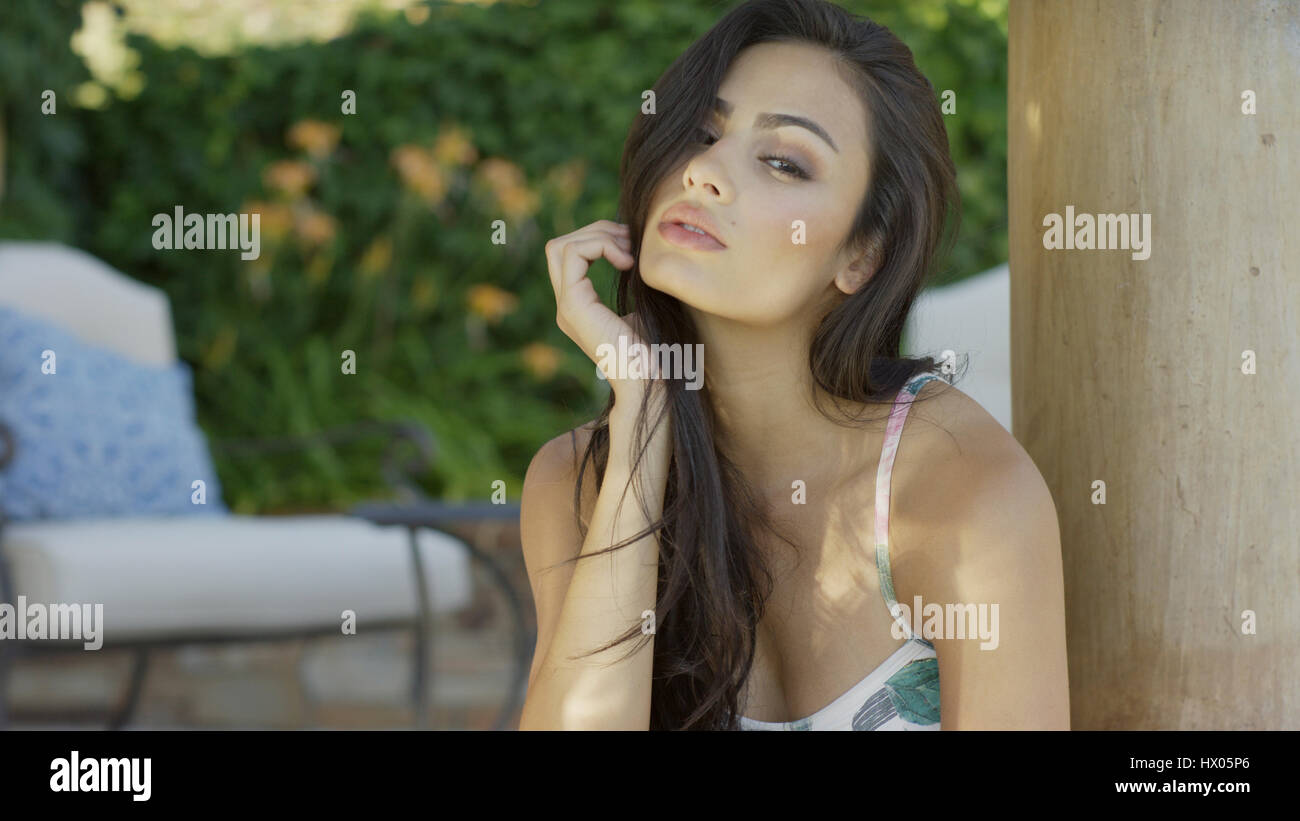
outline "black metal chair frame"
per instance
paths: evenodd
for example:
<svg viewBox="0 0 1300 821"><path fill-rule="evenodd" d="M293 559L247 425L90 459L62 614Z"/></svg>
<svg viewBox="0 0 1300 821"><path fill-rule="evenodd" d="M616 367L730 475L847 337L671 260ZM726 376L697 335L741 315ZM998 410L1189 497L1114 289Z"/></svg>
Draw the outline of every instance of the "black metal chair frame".
<svg viewBox="0 0 1300 821"><path fill-rule="evenodd" d="M429 668L433 638L432 605L418 543L419 528L439 529L461 521L491 519L517 522L519 514L518 504L446 504L429 499L410 478L431 467L437 454L434 437L422 424L408 420L357 422L308 436L212 441L213 454L265 453L275 451L299 450L318 444L336 444L380 434L390 437L381 475L400 500L394 503L363 503L347 512L381 525L406 526L410 559L419 610L413 617L369 625L373 629L412 629L414 638L411 693L416 729L428 727L428 694L433 680ZM192 634L115 642L105 640L104 647L135 650L125 694L108 718L107 729L121 729L132 720L147 676L150 650L193 644L262 642L338 635L338 626L271 633ZM493 558L468 540L456 539L483 568L508 601L514 626L513 673L508 696L494 723L493 730L505 729L505 722L521 707L526 683L532 635L525 620L522 601L506 573ZM8 726L8 677L19 654L59 653L82 649L79 642L0 640L0 729ZM0 601L15 602L14 580L4 550L4 512L0 509ZM0 421L0 471L12 461L16 446L12 432ZM418 458L399 464L395 454L401 443L415 445Z"/></svg>

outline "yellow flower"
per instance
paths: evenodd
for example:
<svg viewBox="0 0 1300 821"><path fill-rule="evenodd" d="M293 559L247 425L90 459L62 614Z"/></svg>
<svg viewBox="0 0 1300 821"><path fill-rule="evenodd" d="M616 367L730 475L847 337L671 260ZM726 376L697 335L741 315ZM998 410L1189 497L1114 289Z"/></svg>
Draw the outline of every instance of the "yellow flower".
<svg viewBox="0 0 1300 821"><path fill-rule="evenodd" d="M259 229L269 240L278 240L284 237L293 226L293 216L291 210L285 205L278 203L270 203L263 201L251 201L243 205L242 213L259 214Z"/></svg>
<svg viewBox="0 0 1300 821"><path fill-rule="evenodd" d="M518 187L512 187L498 193L498 199L507 216L515 218L531 215L537 211L540 199L536 193L526 188Z"/></svg>
<svg viewBox="0 0 1300 821"><path fill-rule="evenodd" d="M341 133L341 128L336 125L317 120L307 119L294 124L290 129L287 136L288 142L292 147L304 150L314 157L321 158L329 155L337 143Z"/></svg>
<svg viewBox="0 0 1300 821"><path fill-rule="evenodd" d="M304 243L310 246L320 245L332 239L336 233L336 221L329 215L312 208L307 208L298 211L295 227L299 239Z"/></svg>
<svg viewBox="0 0 1300 821"><path fill-rule="evenodd" d="M542 343L530 343L521 352L521 356L526 367L535 377L541 380L549 379L558 369L561 359L561 354L556 348Z"/></svg>
<svg viewBox="0 0 1300 821"><path fill-rule="evenodd" d="M489 158L481 163L477 169L477 173L494 191L499 192L511 188L523 187L525 183L525 178L521 169L515 164L501 158Z"/></svg>
<svg viewBox="0 0 1300 821"><path fill-rule="evenodd" d="M363 276L368 277L382 273L388 269L391 263L392 255L392 240L386 236L382 236L375 239L366 250L358 264L358 270Z"/></svg>
<svg viewBox="0 0 1300 821"><path fill-rule="evenodd" d="M481 317L490 323L496 323L503 317L513 311L517 307L518 299L514 294L489 284L479 284L472 287L469 291L467 297L468 306L472 314Z"/></svg>
<svg viewBox="0 0 1300 821"><path fill-rule="evenodd" d="M445 196L447 185L445 178L431 154L423 148L410 144L396 147L391 154L391 161L397 169L404 185L415 192L431 205L436 204Z"/></svg>
<svg viewBox="0 0 1300 821"><path fill-rule="evenodd" d="M309 188L316 178L316 172L311 166L304 162L291 160L276 161L266 168L263 174L263 182L268 188L280 191L292 197L299 197Z"/></svg>
<svg viewBox="0 0 1300 821"><path fill-rule="evenodd" d="M515 164L499 158L489 158L478 166L477 173L492 191L502 208L512 217L528 216L537 210L538 196L528 189L523 171Z"/></svg>
<svg viewBox="0 0 1300 821"><path fill-rule="evenodd" d="M446 166L468 165L477 159L477 151L463 130L457 127L452 127L441 133L433 149L433 155L437 163Z"/></svg>

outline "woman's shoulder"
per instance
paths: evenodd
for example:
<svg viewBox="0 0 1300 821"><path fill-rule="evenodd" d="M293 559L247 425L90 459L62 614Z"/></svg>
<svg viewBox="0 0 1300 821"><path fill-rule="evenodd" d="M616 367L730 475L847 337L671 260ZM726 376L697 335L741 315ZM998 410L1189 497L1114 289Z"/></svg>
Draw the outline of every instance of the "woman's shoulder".
<svg viewBox="0 0 1300 821"><path fill-rule="evenodd" d="M985 516L990 505L1008 510L1053 504L1045 482L1029 454L1006 428L975 400L959 388L940 379L932 379L918 390L902 432L894 469L894 509L901 512L900 527L911 527L914 542L931 540L951 542L960 531Z"/></svg>
<svg viewBox="0 0 1300 821"><path fill-rule="evenodd" d="M572 515L572 497L586 450L596 427L592 420L554 437L541 446L532 459L527 470L524 484L526 493L532 500L545 496L547 502L559 502ZM584 522L588 520L596 495L594 488L594 475L589 465L583 483L583 494L580 515Z"/></svg>
<svg viewBox="0 0 1300 821"><path fill-rule="evenodd" d="M987 465L988 457L1015 458L1027 455L1013 435L978 402L958 387L936 377L922 385L912 403L901 436L904 443L911 442L913 451L924 451L928 459L940 459L947 467L973 471Z"/></svg>

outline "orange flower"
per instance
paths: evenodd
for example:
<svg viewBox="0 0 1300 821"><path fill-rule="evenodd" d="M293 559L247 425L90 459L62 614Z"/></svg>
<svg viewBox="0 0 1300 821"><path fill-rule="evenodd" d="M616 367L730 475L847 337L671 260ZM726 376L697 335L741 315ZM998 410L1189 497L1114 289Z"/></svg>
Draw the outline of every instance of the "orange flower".
<svg viewBox="0 0 1300 821"><path fill-rule="evenodd" d="M509 216L517 217L530 215L537 210L538 196L528 188L523 172L517 165L499 158L490 158L479 165L477 171L480 177L490 188L503 209Z"/></svg>
<svg viewBox="0 0 1300 821"><path fill-rule="evenodd" d="M311 246L320 245L334 238L337 230L336 222L332 216L312 208L307 208L298 211L295 227L297 235L302 242Z"/></svg>
<svg viewBox="0 0 1300 821"><path fill-rule="evenodd" d="M296 198L302 195L316 179L316 171L305 162L290 160L284 160L273 163L264 170L263 181L268 188L282 192Z"/></svg>
<svg viewBox="0 0 1300 821"><path fill-rule="evenodd" d="M251 214L255 213L259 215L259 229L271 240L278 240L284 237L293 226L293 216L291 210L285 205L278 203L270 203L263 201L251 201L243 205L242 212Z"/></svg>
<svg viewBox="0 0 1300 821"><path fill-rule="evenodd" d="M499 193L498 198L501 206L508 216L515 218L531 215L537 211L539 198L536 193L526 188L509 188Z"/></svg>
<svg viewBox="0 0 1300 821"><path fill-rule="evenodd" d="M433 149L434 160L441 165L449 166L468 165L477 159L477 151L463 130L457 127L452 127L441 133Z"/></svg>
<svg viewBox="0 0 1300 821"><path fill-rule="evenodd" d="M521 169L516 165L506 160L498 158L490 158L483 161L477 168L477 173L493 190L498 192L511 188L523 187L525 183L525 178Z"/></svg>
<svg viewBox="0 0 1300 821"><path fill-rule="evenodd" d="M479 284L472 287L469 291L467 297L468 306L471 313L494 324L517 307L518 299L514 294L489 284Z"/></svg>
<svg viewBox="0 0 1300 821"><path fill-rule="evenodd" d="M445 196L447 185L445 178L431 154L422 147L407 144L396 148L391 155L391 161L397 169L404 185L415 192L431 205L436 204Z"/></svg>
<svg viewBox="0 0 1300 821"><path fill-rule="evenodd" d="M337 143L341 133L341 128L336 125L317 120L307 119L294 124L290 129L287 136L288 142L292 147L304 150L314 157L321 158L329 155Z"/></svg>
<svg viewBox="0 0 1300 821"><path fill-rule="evenodd" d="M561 354L556 348L542 343L531 343L521 350L521 357L528 370L537 378L541 380L549 379L557 370L561 361Z"/></svg>

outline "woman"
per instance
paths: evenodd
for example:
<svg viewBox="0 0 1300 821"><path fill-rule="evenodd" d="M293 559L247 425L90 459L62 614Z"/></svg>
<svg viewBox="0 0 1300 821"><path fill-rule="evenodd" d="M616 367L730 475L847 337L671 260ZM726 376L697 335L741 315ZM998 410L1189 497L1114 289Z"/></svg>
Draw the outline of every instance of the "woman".
<svg viewBox="0 0 1300 821"><path fill-rule="evenodd" d="M670 360L639 360L656 368L651 376L606 367L612 395L600 418L543 446L528 469L522 504L523 547L537 608L538 636L521 729L864 729L1069 728L1062 575L1056 511L1043 479L1018 443L974 401L935 376L936 361L899 357L900 334L916 294L953 237L943 228L959 197L935 90L916 68L909 50L886 29L819 0L758 0L734 9L666 71L628 135L621 171L623 224L602 220L547 243L559 327L597 363L624 341L701 346L705 383L696 391ZM954 623L929 632L906 610L919 603L981 612L996 638L957 634ZM601 304L585 272L602 255L621 270L616 312ZM902 426L911 399L920 424Z"/></svg>

